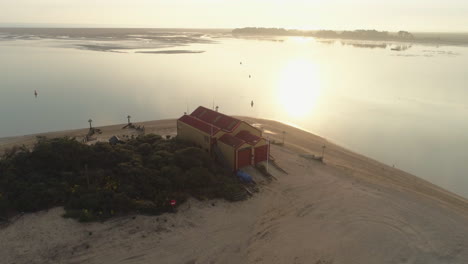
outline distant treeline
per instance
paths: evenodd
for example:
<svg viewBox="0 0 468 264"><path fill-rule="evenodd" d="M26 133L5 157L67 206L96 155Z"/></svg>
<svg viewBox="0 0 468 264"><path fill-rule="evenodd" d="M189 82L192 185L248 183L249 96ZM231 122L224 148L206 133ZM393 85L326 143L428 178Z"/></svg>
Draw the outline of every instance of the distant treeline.
<svg viewBox="0 0 468 264"><path fill-rule="evenodd" d="M406 31L400 31L395 34L391 34L387 31L367 30L344 31L340 32L327 30L323 30L315 32L313 36L320 38L352 39L365 40L388 40L399 39L399 40L403 39L407 40L410 39L414 39L414 36L410 33Z"/></svg>
<svg viewBox="0 0 468 264"><path fill-rule="evenodd" d="M189 143L173 139L166 140L157 135L152 134L132 139L124 143L115 145L99 142L92 145L83 144L72 138L63 138L49 139L40 137L32 150L25 147L15 147L6 151L0 160L0 221L23 212L33 212L63 205L66 211L65 216L85 221L103 220L113 216L131 212L147 214L158 214L174 210L170 200L176 201L176 207L190 197L204 199L223 198L229 200L238 199L246 194L239 180L214 162L207 152Z"/></svg>
<svg viewBox="0 0 468 264"><path fill-rule="evenodd" d="M247 35L264 35L285 36L290 36L295 34L289 30L287 30L283 28L262 28L252 27L248 27L246 28L242 28L234 29L231 34L237 34L242 35L240 34Z"/></svg>
<svg viewBox="0 0 468 264"><path fill-rule="evenodd" d="M232 30L232 34L237 35L259 35L282 36L310 36L319 38L340 39L347 39L370 40L405 40L414 39L414 36L410 33L406 31L401 31L392 34L386 31L368 30L342 31L321 30L317 31L289 30L282 28L266 28L248 27L246 28L240 28Z"/></svg>

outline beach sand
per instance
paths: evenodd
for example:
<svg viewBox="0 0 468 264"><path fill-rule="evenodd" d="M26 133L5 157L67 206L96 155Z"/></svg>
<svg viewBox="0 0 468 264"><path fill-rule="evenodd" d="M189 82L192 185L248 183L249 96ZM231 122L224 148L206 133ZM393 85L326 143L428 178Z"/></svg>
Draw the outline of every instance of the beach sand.
<svg viewBox="0 0 468 264"><path fill-rule="evenodd" d="M177 213L158 216L133 215L112 219L103 223L79 223L74 220L62 218L63 208L57 208L32 214L27 214L0 228L0 263L180 263L184 264L207 263L311 263L315 264L410 263L468 263L468 201L461 197L414 176L338 146L322 138L296 128L274 121L250 118L241 118L262 128L272 140L281 141L282 131L286 131L285 146L272 145L271 153L286 174L269 165L270 170L277 180L259 183L260 191L248 200L234 203L219 200L203 201L190 200L179 207ZM175 135L175 120L143 122L147 133L152 132L163 135ZM0 139L0 151L15 144L33 145L35 139L33 135ZM121 130L122 125L99 128L104 132L97 139L106 141L110 136L136 133L131 130ZM85 136L87 129L50 133L46 136L70 135L79 138ZM301 154L321 155L322 145L326 145L325 164L305 158ZM259 180L261 175L253 175Z"/></svg>

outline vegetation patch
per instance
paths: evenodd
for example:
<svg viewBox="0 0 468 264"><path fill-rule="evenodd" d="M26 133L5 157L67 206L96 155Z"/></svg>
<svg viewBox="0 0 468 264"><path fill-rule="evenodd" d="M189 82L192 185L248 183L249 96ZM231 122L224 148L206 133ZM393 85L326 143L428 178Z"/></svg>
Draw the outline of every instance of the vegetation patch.
<svg viewBox="0 0 468 264"><path fill-rule="evenodd" d="M65 216L85 221L104 220L113 216L134 212L153 215L172 211L189 197L204 199L222 198L232 201L245 194L245 190L237 178L233 176L213 161L207 152L187 142L180 141L176 138L165 140L158 135L150 134L132 139L122 144L112 145L102 142L91 145L87 145L69 137L49 139L40 136L32 151L25 147L15 147L5 152L0 161L0 219L5 219L21 212L33 212L63 205L66 211Z"/></svg>

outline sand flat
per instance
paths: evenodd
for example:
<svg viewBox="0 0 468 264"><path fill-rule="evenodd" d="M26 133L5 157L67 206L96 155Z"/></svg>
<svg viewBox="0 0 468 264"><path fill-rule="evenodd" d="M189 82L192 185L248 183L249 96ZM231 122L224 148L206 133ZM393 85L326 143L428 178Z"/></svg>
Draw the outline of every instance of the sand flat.
<svg viewBox="0 0 468 264"><path fill-rule="evenodd" d="M232 263L313 263L317 264L360 263L468 263L468 201L428 182L404 172L340 147L322 138L284 124L263 119L243 118L264 128L272 139L281 140L282 131L286 131L286 144L282 146L272 145L271 153L287 174L282 173L270 165L270 170L278 180L260 185L260 192L250 199L242 202L232 203L217 200L205 202L191 200L180 207L178 214L166 214L159 216L131 216L113 219L104 223L81 224L73 220L61 218L62 208L25 215L0 230L0 255L5 263ZM153 132L163 135L175 135L175 120L144 122L147 132ZM0 139L0 150L18 143L34 144L35 135L22 137ZM99 135L98 140L105 140L111 136L134 132L120 129L123 125L102 127L103 134ZM327 145L324 164L302 157L299 154L320 154L323 144ZM49 133L48 136L70 135L78 138L87 132L83 130Z"/></svg>

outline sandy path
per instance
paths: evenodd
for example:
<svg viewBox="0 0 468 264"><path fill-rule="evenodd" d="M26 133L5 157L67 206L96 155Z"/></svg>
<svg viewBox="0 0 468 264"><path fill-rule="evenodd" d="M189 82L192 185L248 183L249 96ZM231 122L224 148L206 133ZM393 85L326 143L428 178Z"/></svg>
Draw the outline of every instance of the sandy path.
<svg viewBox="0 0 468 264"><path fill-rule="evenodd" d="M411 175L346 150L330 143L319 137L273 121L248 119L272 132L270 136L279 138L283 129L288 133L285 147L272 146L272 154L289 174L284 174L270 167L277 180L261 187L260 193L246 201L235 203L220 201L199 202L193 200L181 206L178 214L167 214L157 217L141 216L120 218L103 223L81 224L75 221L61 218L62 208L23 216L11 225L0 229L0 255L3 263L178 263L186 264L203 263L351 263L468 263L468 213L466 200ZM319 153L323 143L327 144L326 165L299 156L300 152ZM174 133L174 121L153 122L154 133L169 134Z"/></svg>
<svg viewBox="0 0 468 264"><path fill-rule="evenodd" d="M32 146L36 141L36 136L45 136L50 138L67 136L76 138L80 140L84 138L88 132L88 128L83 129L71 130L64 131L52 132L12 137L0 138L0 154L6 149L16 145L21 145ZM168 135L173 136L177 135L175 130L176 122L173 118L169 120L165 120L151 121L135 123L135 125L144 126L146 133L155 133L164 136ZM97 127L102 130L102 134L96 134L92 137L96 137L96 141L106 141L110 138L115 135L120 137L125 136L138 135L137 131L133 129L121 129L127 124L120 124L111 126ZM92 144L95 141L91 141Z"/></svg>

